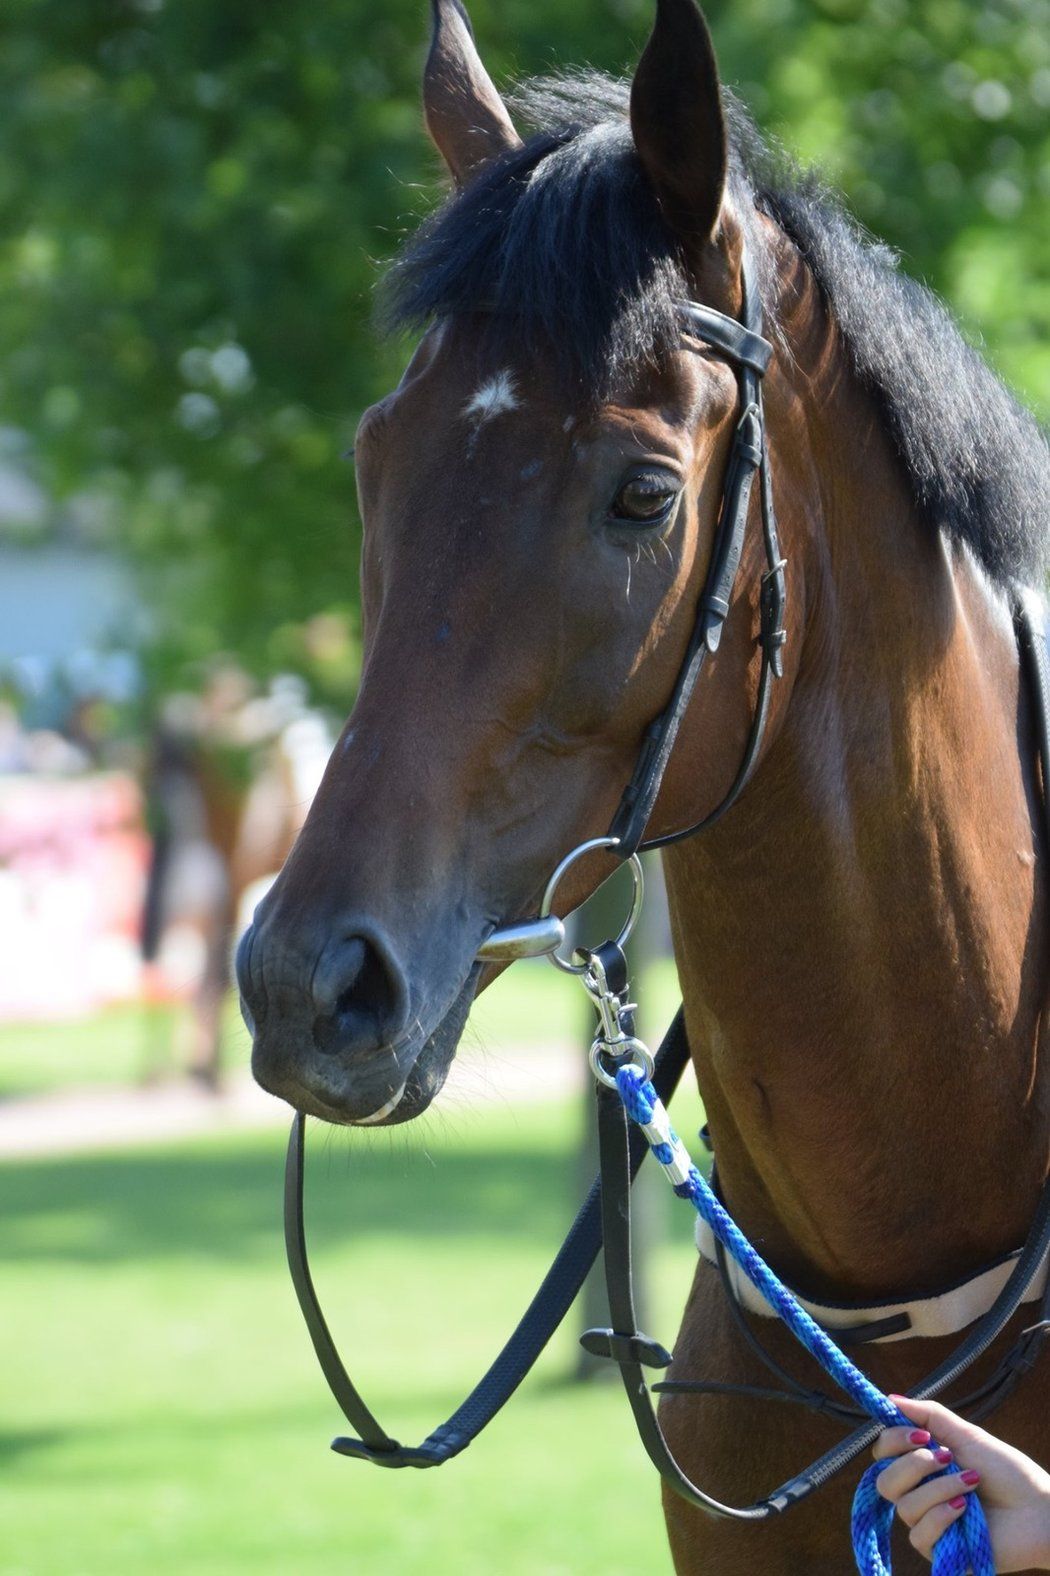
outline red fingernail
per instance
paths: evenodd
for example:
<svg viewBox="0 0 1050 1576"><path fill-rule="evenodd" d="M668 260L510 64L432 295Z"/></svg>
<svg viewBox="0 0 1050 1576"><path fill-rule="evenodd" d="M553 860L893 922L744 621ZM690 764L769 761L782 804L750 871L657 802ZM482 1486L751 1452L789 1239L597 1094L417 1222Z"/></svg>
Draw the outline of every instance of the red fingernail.
<svg viewBox="0 0 1050 1576"><path fill-rule="evenodd" d="M971 1486L977 1484L980 1480L981 1474L976 1470L970 1469L960 1473L961 1481Z"/></svg>
<svg viewBox="0 0 1050 1576"><path fill-rule="evenodd" d="M949 1501L950 1509L960 1510L966 1507L966 1496L959 1496Z"/></svg>
<svg viewBox="0 0 1050 1576"><path fill-rule="evenodd" d="M952 1460L952 1452L948 1447L940 1446L934 1452L935 1459L942 1464L946 1464Z"/></svg>
<svg viewBox="0 0 1050 1576"><path fill-rule="evenodd" d="M908 1438L911 1443L918 1446L923 1446L929 1444L931 1439L931 1435L928 1430L920 1429L916 1429L909 1434Z"/></svg>

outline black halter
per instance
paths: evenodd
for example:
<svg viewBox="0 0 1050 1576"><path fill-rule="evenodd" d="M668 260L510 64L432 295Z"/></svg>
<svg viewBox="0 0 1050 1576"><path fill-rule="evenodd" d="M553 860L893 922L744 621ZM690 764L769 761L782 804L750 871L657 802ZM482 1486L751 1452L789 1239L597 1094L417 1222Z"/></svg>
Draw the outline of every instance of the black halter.
<svg viewBox="0 0 1050 1576"><path fill-rule="evenodd" d="M763 336L758 290L744 255L742 322L691 301L680 304L684 331L736 365L739 388L739 415L727 469L711 562L699 600L694 630L667 706L648 728L639 758L612 823L611 834L621 838L616 856L672 843L701 831L723 815L739 797L757 760L767 717L771 679L781 676L786 575L776 530L760 384L772 356L772 346ZM359 1436L334 1439L334 1451L389 1467L435 1467L462 1451L498 1413L534 1365L572 1304L603 1245L613 1329L588 1331L582 1339L588 1350L618 1362L645 1449L664 1478L689 1502L714 1514L747 1521L764 1520L807 1496L863 1451L879 1431L867 1422L801 1473L749 1507L726 1507L692 1483L677 1464L661 1432L642 1369L668 1367L671 1354L636 1328L631 1280L630 1187L648 1149L639 1131L627 1128L621 1103L607 1088L597 1088L600 1171L545 1279L504 1348L457 1411L416 1447L404 1446L386 1433L351 1381L327 1327L308 1268L303 1211L304 1116L296 1114L290 1135L285 1176L285 1240L293 1285L321 1368L340 1408ZM643 840L671 751L706 657L717 650L736 584L756 472L759 477L765 564L760 597L761 672L755 709L740 769L723 801L703 819L684 829ZM1022 1253L993 1307L969 1329L957 1350L911 1392L921 1398L940 1394L988 1349L1014 1315L1050 1250L1050 1184L1048 1180ZM1035 704L1043 783L1050 783L1050 676L1045 607L1035 593L1020 593L1014 606L1018 638ZM1015 1341L977 1392L954 1403L984 1416L1008 1394L1036 1359L1050 1327L1050 1279L1035 1320ZM731 1393L801 1403L840 1418L853 1417L849 1408L798 1384L757 1343L726 1286L743 1335L787 1386L787 1391L692 1381L664 1382L655 1389ZM657 1053L653 1082L662 1101L668 1102L690 1057L681 1008ZM854 1333L855 1342L878 1337L879 1325ZM1044 786L1044 812L1050 841L1050 798Z"/></svg>

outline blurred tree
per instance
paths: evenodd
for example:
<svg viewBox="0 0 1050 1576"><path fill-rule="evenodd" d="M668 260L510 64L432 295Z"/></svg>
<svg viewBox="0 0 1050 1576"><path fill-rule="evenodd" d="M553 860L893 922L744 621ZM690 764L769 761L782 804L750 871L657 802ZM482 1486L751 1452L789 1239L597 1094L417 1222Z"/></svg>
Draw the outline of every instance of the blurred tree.
<svg viewBox="0 0 1050 1576"><path fill-rule="evenodd" d="M196 0L7 0L0 40L0 421L31 433L42 481L72 497L82 530L116 540L156 568L162 669L233 648L253 667L295 666L333 699L351 688L355 661L356 541L351 476L341 461L359 411L394 378L404 350L377 343L369 323L376 266L438 193L437 170L421 128L417 87L428 25L424 0L304 0L237 7ZM861 219L901 249L907 266L947 295L1023 396L1050 409L1050 280L1046 210L1050 191L1050 0L712 0L709 11L725 72L765 126L844 185ZM582 62L617 70L634 59L649 26L651 0L479 0L472 8L485 55L497 80Z"/></svg>

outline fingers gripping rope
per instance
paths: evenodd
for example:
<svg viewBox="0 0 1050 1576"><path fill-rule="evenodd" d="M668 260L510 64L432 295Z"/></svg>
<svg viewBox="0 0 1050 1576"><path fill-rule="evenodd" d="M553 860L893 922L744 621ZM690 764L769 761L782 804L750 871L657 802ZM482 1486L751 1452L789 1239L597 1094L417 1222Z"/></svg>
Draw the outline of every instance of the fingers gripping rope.
<svg viewBox="0 0 1050 1576"><path fill-rule="evenodd" d="M616 1073L616 1086L629 1118L639 1126L679 1197L690 1200L717 1238L793 1334L830 1376L869 1416L887 1426L908 1425L908 1419L863 1375L801 1306L753 1248L714 1195L670 1125L668 1114L651 1083L636 1067L628 1066ZM861 1576L892 1576L890 1537L894 1507L878 1495L876 1480L885 1463L870 1466L860 1480L853 1503L851 1527L856 1564ZM933 1555L933 1576L995 1576L987 1524L977 1495L970 1494L962 1518L951 1524L936 1544ZM945 1471L951 1474L959 1470L953 1462Z"/></svg>

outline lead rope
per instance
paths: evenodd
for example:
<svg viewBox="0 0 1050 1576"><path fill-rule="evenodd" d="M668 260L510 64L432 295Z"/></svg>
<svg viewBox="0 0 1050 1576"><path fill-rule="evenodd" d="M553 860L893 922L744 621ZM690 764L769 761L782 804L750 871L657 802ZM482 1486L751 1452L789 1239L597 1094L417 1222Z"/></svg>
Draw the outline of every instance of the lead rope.
<svg viewBox="0 0 1050 1576"><path fill-rule="evenodd" d="M723 1246L795 1337L866 1414L884 1426L908 1425L908 1419L870 1382L811 1317L760 1256L717 1199L670 1124L669 1116L644 1069L632 1063L617 1070L613 1082L629 1119L638 1126L678 1197L689 1200ZM894 1506L878 1494L876 1481L886 1462L872 1464L860 1479L853 1502L851 1525L854 1554L860 1576L892 1576L890 1540ZM961 1519L951 1524L934 1547L933 1576L996 1576L987 1524L978 1496L971 1492ZM958 1473L954 1461L936 1476Z"/></svg>

